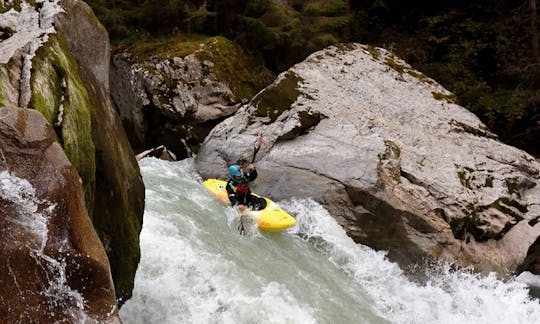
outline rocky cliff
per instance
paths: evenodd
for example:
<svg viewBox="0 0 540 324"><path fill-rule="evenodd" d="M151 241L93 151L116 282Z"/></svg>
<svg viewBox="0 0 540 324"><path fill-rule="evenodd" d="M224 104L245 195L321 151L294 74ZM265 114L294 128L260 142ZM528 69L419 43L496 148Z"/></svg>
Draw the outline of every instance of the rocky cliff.
<svg viewBox="0 0 540 324"><path fill-rule="evenodd" d="M2 235L0 246L0 284L3 288L0 294L0 318L4 323L25 322L119 322L115 294L107 256L88 215L85 205L83 191L79 175L56 140L55 132L43 115L35 110L0 107L0 231Z"/></svg>
<svg viewBox="0 0 540 324"><path fill-rule="evenodd" d="M254 188L260 193L278 199L297 197L311 197L323 203L354 240L380 250L389 250L388 256L406 268L413 263L429 259L445 260L463 266L472 266L479 272L495 271L503 278L512 273L524 262L528 251L540 234L540 164L525 152L501 143L472 113L454 103L454 96L431 79L414 70L406 63L383 49L353 44L328 49L315 53L279 76L277 80L256 96L233 116L216 126L203 145L197 159L198 169L204 177L225 177L227 164L250 161L257 134L262 133L265 142L257 156L257 164L260 175Z"/></svg>
<svg viewBox="0 0 540 324"><path fill-rule="evenodd" d="M85 205L109 258L117 296L120 300L131 296L134 277L140 255L138 237L141 229L144 204L144 188L137 164L115 109L110 100L109 83L109 69L110 49L107 33L84 2L75 0L56 1L14 2L1 2L0 29L4 32L0 42L0 106L9 106L39 110L53 127L57 139L68 158L80 175L84 190Z"/></svg>
<svg viewBox="0 0 540 324"><path fill-rule="evenodd" d="M135 150L140 151L164 145L179 158L191 156L198 151L201 143L212 128L226 117L235 113L242 104L248 102L256 93L273 80L273 76L252 58L242 51L237 45L222 37L194 37L190 38L175 36L157 40L153 42L143 41L114 55L112 70L112 94L124 126Z"/></svg>

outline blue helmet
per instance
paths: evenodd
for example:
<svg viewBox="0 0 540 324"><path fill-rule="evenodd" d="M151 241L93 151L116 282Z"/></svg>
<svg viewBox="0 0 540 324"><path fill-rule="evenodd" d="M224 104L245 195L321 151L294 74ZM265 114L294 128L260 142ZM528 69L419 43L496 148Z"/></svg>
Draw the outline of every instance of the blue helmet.
<svg viewBox="0 0 540 324"><path fill-rule="evenodd" d="M234 164L230 166L228 170L230 178L233 179L234 179L235 176L242 176L241 169L240 165Z"/></svg>

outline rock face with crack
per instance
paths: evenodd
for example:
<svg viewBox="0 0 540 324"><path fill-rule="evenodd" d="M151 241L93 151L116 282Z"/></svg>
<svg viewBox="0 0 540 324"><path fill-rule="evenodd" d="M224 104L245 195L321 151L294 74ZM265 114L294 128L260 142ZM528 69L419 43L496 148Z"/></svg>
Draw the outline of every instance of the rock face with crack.
<svg viewBox="0 0 540 324"><path fill-rule="evenodd" d="M528 250L540 234L540 164L525 152L502 143L471 113L455 103L454 96L431 79L412 69L409 65L383 49L356 44L328 48L314 54L287 71L234 115L217 126L205 141L197 158L198 169L204 177L225 177L228 163L250 161L256 136L261 132L265 142L256 157L260 175L254 188L260 193L278 199L294 197L310 197L322 202L355 241L379 249L388 250L390 259L397 261L404 267L428 257L470 266L481 272L496 271L502 278L515 271L526 258Z"/></svg>

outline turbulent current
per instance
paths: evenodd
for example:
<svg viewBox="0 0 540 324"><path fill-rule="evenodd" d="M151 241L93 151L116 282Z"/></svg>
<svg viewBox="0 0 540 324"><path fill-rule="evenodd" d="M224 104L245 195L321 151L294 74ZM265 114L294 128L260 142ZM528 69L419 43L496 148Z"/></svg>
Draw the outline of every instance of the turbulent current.
<svg viewBox="0 0 540 324"><path fill-rule="evenodd" d="M454 271L443 265L429 271L426 282L419 283L409 280L398 266L385 258L385 254L353 242L322 206L311 200L292 199L278 202L282 207L297 218L297 225L289 230L281 233L264 233L249 225L246 236L240 236L237 230L240 218L235 211L221 204L208 193L195 169L193 160L167 162L151 158L142 160L140 164L146 188L146 208L141 236L141 260L138 270L132 299L128 300L119 312L124 323L370 323L540 323L540 301L531 298L525 284L516 281L502 282L492 276L482 277L466 271Z"/></svg>

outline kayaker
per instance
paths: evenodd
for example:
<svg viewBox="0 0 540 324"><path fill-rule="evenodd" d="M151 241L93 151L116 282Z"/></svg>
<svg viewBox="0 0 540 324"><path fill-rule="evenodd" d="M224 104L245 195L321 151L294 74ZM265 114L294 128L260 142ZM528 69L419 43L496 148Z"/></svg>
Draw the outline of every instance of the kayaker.
<svg viewBox="0 0 540 324"><path fill-rule="evenodd" d="M234 164L229 167L229 175L230 179L227 183L226 188L229 200L232 206L238 206L240 212L244 212L246 208L250 208L256 210L264 209L266 206L266 202L264 198L260 198L253 195L250 190L248 183L255 180L257 177L257 172L255 167L252 163L247 166L247 172L244 173L244 170L240 165Z"/></svg>

